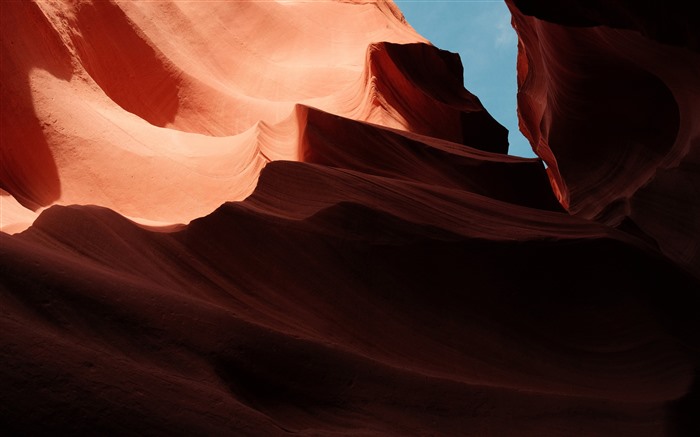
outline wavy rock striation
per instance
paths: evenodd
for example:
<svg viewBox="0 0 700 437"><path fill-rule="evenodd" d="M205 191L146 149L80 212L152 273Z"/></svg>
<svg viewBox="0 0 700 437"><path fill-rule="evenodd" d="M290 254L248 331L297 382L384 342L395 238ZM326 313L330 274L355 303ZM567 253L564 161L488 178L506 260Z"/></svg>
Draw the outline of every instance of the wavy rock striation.
<svg viewBox="0 0 700 437"><path fill-rule="evenodd" d="M97 2L48 3L14 2L3 7L3 100L11 103L3 115L3 172L0 176L1 187L28 209L36 211L52 204L98 204L142 222L156 224L184 223L208 213L227 200L241 200L252 192L261 168L271 160L299 160L299 136L294 130L304 131L303 120L294 119L298 103L339 115L499 152L507 151L507 132L484 109L476 97L463 89L459 57L430 46L406 24L394 5L382 3L343 3L319 4L260 2L222 3L192 2ZM25 228L14 221L15 214L3 214L2 227ZM260 28L275 30L260 34Z"/></svg>
<svg viewBox="0 0 700 437"><path fill-rule="evenodd" d="M578 8L570 16L553 7L538 20L539 2L510 2L521 39L520 111L523 128L546 162L507 156L507 133L462 85L460 58L432 46L410 28L392 2L137 2L77 1L60 3L9 2L2 5L2 227L0 251L0 428L6 434L193 435L549 435L692 435L697 429L700 292L695 269L692 186L667 189L693 177L694 99L689 73L676 67L696 56L692 30L673 33L636 18L639 9ZM673 207L678 199L690 201L687 210ZM621 30L641 21L642 30ZM662 53L670 59L653 69Z"/></svg>
<svg viewBox="0 0 700 437"><path fill-rule="evenodd" d="M521 127L539 155L547 162L552 183L561 201L571 213L630 230L654 241L664 255L700 277L700 179L697 169L700 158L700 52L697 16L683 5L633 1L593 2L568 1L553 7L549 2L509 0L520 42L518 68Z"/></svg>

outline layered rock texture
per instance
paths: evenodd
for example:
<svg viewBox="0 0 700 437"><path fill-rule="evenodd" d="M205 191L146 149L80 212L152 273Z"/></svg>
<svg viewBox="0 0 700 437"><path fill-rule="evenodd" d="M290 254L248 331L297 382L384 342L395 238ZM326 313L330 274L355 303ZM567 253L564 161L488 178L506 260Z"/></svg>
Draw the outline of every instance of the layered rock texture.
<svg viewBox="0 0 700 437"><path fill-rule="evenodd" d="M700 178L698 171L700 156L700 21L687 4L623 0L605 1L565 1L553 7L550 1L513 0L509 2L514 17L513 22L520 36L518 68L521 128L538 154L547 162L552 183L563 205L573 214L639 233L654 242L665 256L700 277Z"/></svg>
<svg viewBox="0 0 700 437"><path fill-rule="evenodd" d="M697 28L689 11L626 1L582 2L507 1L521 42L518 66L520 126L544 161L507 156L507 132L463 86L461 60L417 35L392 2L114 2L2 2L2 136L0 270L0 431L10 435L402 435L549 436L694 435L698 434L700 269L699 148L700 57Z"/></svg>

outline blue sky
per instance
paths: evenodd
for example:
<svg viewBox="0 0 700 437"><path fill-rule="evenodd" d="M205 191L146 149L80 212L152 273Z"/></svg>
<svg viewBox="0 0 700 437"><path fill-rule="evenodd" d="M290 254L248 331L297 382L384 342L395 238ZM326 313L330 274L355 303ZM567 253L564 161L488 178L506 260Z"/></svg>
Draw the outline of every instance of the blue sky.
<svg viewBox="0 0 700 437"><path fill-rule="evenodd" d="M509 130L509 153L513 155L531 157L535 156L528 142L519 131L516 110L516 71L517 37L510 24L510 14L503 0L394 0L412 27L439 48L459 53L464 67L464 81L466 89L477 95L491 115Z"/></svg>

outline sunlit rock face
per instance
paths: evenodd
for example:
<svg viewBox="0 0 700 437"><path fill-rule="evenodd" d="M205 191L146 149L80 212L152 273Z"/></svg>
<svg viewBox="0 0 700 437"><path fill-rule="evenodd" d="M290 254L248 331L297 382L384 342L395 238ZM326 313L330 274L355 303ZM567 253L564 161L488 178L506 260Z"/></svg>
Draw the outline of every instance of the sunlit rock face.
<svg viewBox="0 0 700 437"><path fill-rule="evenodd" d="M496 152L507 151L507 133L462 86L462 66L457 56L429 46L406 22L392 3L216 2L16 2L3 7L3 168L0 176L3 189L25 208L33 211L55 204L97 204L145 223L184 223L210 212L225 201L240 200L251 194L262 166L273 160L300 160L300 144L306 121L296 117L304 107L312 107L348 118L421 134ZM33 218L8 199L8 212L3 214L3 227L25 228Z"/></svg>
<svg viewBox="0 0 700 437"><path fill-rule="evenodd" d="M518 71L521 126L539 155L548 163L550 176L561 201L571 213L603 222L641 235L658 245L664 255L700 277L700 178L697 167L700 159L700 38L697 31L700 20L685 6L660 2L604 1L597 2L567 1L553 7L550 2L513 0L509 3L520 40Z"/></svg>
<svg viewBox="0 0 700 437"><path fill-rule="evenodd" d="M616 436L697 435L699 284L697 279L695 169L696 31L681 15L660 9L655 16L625 3L585 4L573 9L543 8L536 2L510 3L521 44L519 66L521 126L544 161L507 156L507 132L462 85L462 61L416 34L392 2L142 2L64 1L2 3L2 138L0 273L0 430L10 435L335 435Z"/></svg>

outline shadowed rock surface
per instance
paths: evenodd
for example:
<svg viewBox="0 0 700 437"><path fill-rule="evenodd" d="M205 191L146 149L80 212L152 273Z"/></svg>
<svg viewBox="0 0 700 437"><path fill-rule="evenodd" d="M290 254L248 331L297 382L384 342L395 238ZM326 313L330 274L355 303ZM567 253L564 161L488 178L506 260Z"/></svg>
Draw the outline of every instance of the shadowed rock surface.
<svg viewBox="0 0 700 437"><path fill-rule="evenodd" d="M507 133L463 86L460 57L435 48L412 30L393 3L352 2L9 2L2 5L2 229L0 236L0 435L265 435L684 436L698 435L700 268L698 249L698 76L697 27L678 11L630 2L549 2L508 0L521 43L518 66L521 127L544 161L507 156Z"/></svg>

